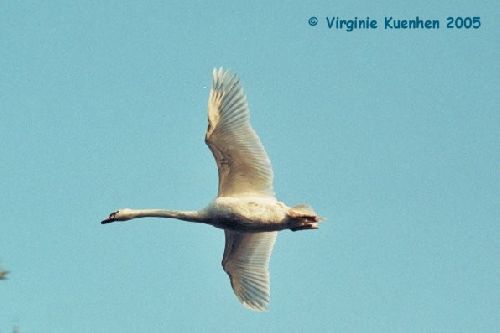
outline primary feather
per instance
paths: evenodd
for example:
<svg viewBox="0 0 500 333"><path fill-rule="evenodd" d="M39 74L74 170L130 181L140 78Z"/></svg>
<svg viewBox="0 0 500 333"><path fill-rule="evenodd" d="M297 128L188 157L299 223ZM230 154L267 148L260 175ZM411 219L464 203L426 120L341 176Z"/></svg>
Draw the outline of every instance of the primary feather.
<svg viewBox="0 0 500 333"><path fill-rule="evenodd" d="M219 181L218 196L274 196L273 187L273 174L270 161L259 138L251 126L249 110L246 97L237 77L229 72L220 68L213 71L213 82L208 103L208 127L205 140L213 154L218 167Z"/></svg>

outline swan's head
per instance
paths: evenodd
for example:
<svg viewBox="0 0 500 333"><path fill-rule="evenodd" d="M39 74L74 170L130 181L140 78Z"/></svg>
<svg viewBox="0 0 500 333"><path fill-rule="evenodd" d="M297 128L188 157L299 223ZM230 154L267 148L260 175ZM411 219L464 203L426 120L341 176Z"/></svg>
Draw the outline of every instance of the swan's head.
<svg viewBox="0 0 500 333"><path fill-rule="evenodd" d="M101 220L101 224L111 223L117 221L126 221L131 219L135 217L132 210L128 208L123 208L125 209L120 209L116 211L111 213L108 217L102 221Z"/></svg>

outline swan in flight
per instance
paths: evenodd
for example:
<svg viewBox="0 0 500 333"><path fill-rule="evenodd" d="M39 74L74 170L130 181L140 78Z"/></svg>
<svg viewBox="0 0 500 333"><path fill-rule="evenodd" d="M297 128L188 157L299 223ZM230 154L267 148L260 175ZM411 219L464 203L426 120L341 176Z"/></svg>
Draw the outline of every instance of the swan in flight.
<svg viewBox="0 0 500 333"><path fill-rule="evenodd" d="M235 294L242 304L255 311L265 311L270 301L270 281L268 268L270 256L279 230L289 229L293 231L318 228L318 223L321 219L310 206L304 205L289 207L276 199L273 189L273 173L270 161L258 136L251 126L247 99L237 76L229 71L219 68L213 70L213 80L208 102L208 128L204 139L213 154L218 168L218 196L206 208L196 211L177 211L161 209L120 209L112 213L100 223L104 224L146 217L174 218L195 223L205 223L224 230L225 234L225 244L222 262L223 269L229 276L231 285Z"/></svg>

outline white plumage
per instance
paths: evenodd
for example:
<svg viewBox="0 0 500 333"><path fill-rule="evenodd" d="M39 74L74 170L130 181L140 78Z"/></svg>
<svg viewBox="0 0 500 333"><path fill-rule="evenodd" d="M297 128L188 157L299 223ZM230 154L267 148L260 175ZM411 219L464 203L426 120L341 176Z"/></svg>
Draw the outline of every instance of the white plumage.
<svg viewBox="0 0 500 333"><path fill-rule="evenodd" d="M236 75L219 67L213 71L213 80L208 102L208 128L204 139L213 154L217 164L219 178L218 197L204 209L197 211L176 211L161 209L121 209L110 214L102 223L108 223L144 217L154 217L175 218L186 221L210 224L225 231L225 245L222 263L224 271L228 274L235 294L244 305L252 310L263 311L267 309L270 299L269 261L278 231L288 229L294 231L306 229L317 229L320 218L308 205L300 205L291 208L276 200L273 189L273 173L270 161L260 140L250 123L250 114L245 94Z"/></svg>
<svg viewBox="0 0 500 333"><path fill-rule="evenodd" d="M219 187L218 196L222 197L263 196L275 197L272 187L273 175L270 161L259 138L250 124L250 116L246 97L235 75L220 68L213 71L213 84L208 103L208 117L209 123L205 141L213 153L217 163L219 175Z"/></svg>

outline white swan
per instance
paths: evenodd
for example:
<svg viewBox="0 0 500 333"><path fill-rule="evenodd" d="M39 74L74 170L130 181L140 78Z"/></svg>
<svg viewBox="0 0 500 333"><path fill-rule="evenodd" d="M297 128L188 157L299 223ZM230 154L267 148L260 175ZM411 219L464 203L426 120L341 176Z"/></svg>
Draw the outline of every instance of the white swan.
<svg viewBox="0 0 500 333"><path fill-rule="evenodd" d="M276 200L272 187L273 175L270 161L258 137L250 124L248 107L246 97L237 76L226 70L221 68L213 70L213 81L208 102L208 126L205 141L214 155L218 168L219 181L218 196L208 207L198 211L176 211L160 209L120 209L110 214L101 224L146 217L175 218L186 221L210 224L225 231L225 245L222 263L223 269L229 276L231 284L238 299L248 308L258 311L266 311L270 298L270 288L268 266L271 253L279 230L290 229L294 231L306 229L317 229L320 218L308 205L301 205L291 208Z"/></svg>

